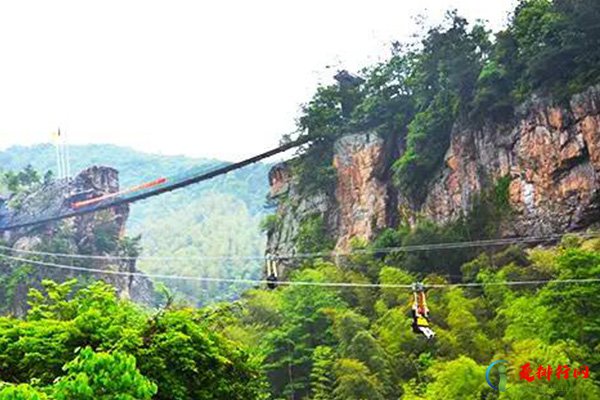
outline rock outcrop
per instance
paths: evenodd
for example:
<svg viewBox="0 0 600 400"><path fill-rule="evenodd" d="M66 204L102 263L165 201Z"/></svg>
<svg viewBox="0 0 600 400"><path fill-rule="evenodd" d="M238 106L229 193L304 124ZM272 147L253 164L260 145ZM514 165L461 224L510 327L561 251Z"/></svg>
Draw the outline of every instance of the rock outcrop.
<svg viewBox="0 0 600 400"><path fill-rule="evenodd" d="M301 222L312 215L320 215L327 219L327 226L335 226L337 215L334 211L334 200L331 195L325 192L314 193L309 196L301 196L288 164L282 163L273 167L269 176L271 190L268 198L278 204L276 213L278 220L276 225L267 232L268 237L266 249L266 253L284 257L277 262L280 275L285 275L287 266L294 264L292 257L298 254L295 239L299 232Z"/></svg>
<svg viewBox="0 0 600 400"><path fill-rule="evenodd" d="M336 142L335 147L333 164L337 172L337 182L335 194L335 200L337 205L338 225L335 230L337 239L336 249L348 249L352 238L372 239L379 231L393 223L395 211L393 207L394 203L386 167L387 161L386 147L383 139L373 132L345 136Z"/></svg>
<svg viewBox="0 0 600 400"><path fill-rule="evenodd" d="M97 256L108 256L125 255L117 244L125 235L125 225L130 211L126 204L108 209L55 222L4 232L4 241L15 250L25 251L42 249L51 252ZM34 220L43 217L61 214L71 209L73 202L119 191L118 171L112 168L95 166L85 170L72 179L55 181L44 185L33 192L20 194L17 198L9 199L4 203L0 212L0 222L15 223ZM153 299L153 286L150 280L139 275L131 276L96 272L92 273L38 266L28 274L27 279L17 283L16 287L5 300L12 305L10 310L16 314L24 314L26 295L30 285L37 286L42 279L52 279L58 281L64 281L74 277L84 281L91 277L103 280L114 285L120 295L142 303L151 303ZM99 257L86 259L76 259L56 257L46 258L41 261L73 265L98 270L129 272L137 272L135 259L103 259ZM0 274L11 275L11 267L0 270ZM22 256L23 253L14 252L13 255Z"/></svg>
<svg viewBox="0 0 600 400"><path fill-rule="evenodd" d="M385 140L373 132L348 134L335 143L333 164L337 171L337 183L334 193L317 195L317 199L299 198L294 189L294 178L289 171L282 175L282 182L271 181L273 191L286 193L286 202L279 204L278 212L281 227L270 233L267 248L273 255L284 249L287 255L294 252L294 239L299 219L308 213L315 212L322 214L332 235L337 238L336 249L346 249L352 238L372 239L385 227L395 226L398 220L413 222L418 214L440 223L448 222L470 212L475 196L484 189L491 188L502 178L510 176L509 199L513 211L510 223L502 225L502 235L507 236L523 236L546 235L582 229L600 221L600 85L573 97L568 106L559 106L536 99L522 106L511 123L484 125L478 128L455 125L443 165L429 184L425 200L419 204L408 202L402 192L397 192L392 182L390 171L392 163L401 155L403 147L394 136L388 135ZM291 203L302 207L289 207Z"/></svg>
<svg viewBox="0 0 600 400"><path fill-rule="evenodd" d="M468 212L474 195L503 176L510 176L510 203L516 215L511 224L505 227L504 235L545 235L584 228L598 220L600 179L600 87L595 87L582 94L573 97L569 107L560 107L533 101L521 111L516 125L498 128L487 127L477 130L457 128L452 137L450 147L446 155L444 168L431 187L421 211L434 220L444 222L456 218L459 214Z"/></svg>

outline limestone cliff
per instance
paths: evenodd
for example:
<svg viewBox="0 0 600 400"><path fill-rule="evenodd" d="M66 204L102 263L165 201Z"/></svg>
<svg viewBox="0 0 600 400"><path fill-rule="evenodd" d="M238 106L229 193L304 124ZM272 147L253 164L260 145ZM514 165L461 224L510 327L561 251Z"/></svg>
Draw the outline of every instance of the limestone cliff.
<svg viewBox="0 0 600 400"><path fill-rule="evenodd" d="M109 209L39 226L4 232L3 237L5 244L17 250L38 250L71 254L82 254L95 256L128 255L120 244L125 232L125 225L129 212L128 206L124 205ZM15 222L35 219L41 216L55 215L70 209L72 201L91 198L119 190L118 172L113 168L95 166L84 170L72 179L55 181L43 185L32 191L19 194L5 201L0 212L0 217ZM21 315L25 309L26 294L31 285L36 287L42 279L52 279L58 281L63 281L74 277L81 281L86 281L90 279L101 279L114 285L121 296L129 298L139 302L150 303L153 297L153 286L149 279L137 276L133 277L99 273L87 273L41 266L30 268L17 280L13 274L15 266L22 263L11 263L4 260L1 264L0 276L7 282L11 282L9 291L5 284L0 290L9 311ZM40 261L104 270L137 272L135 258L123 261L107 260L97 258L87 259L77 259L41 256ZM23 257L23 253L13 252L12 255Z"/></svg>
<svg viewBox="0 0 600 400"><path fill-rule="evenodd" d="M352 238L371 239L382 229L393 224L395 220L395 193L390 183L389 168L389 154L386 150L386 143L374 132L368 132L344 136L336 142L335 147L333 164L337 172L337 182L335 194L336 212L339 216L336 228L337 238L336 248L347 248Z"/></svg>
<svg viewBox="0 0 600 400"><path fill-rule="evenodd" d="M294 253L294 240L299 220L313 212L324 216L329 231L337 240L336 249L346 249L352 238L373 239L383 228L395 226L399 220L414 222L416 215L422 215L442 224L470 212L475 196L483 189L490 188L501 178L510 176L509 197L513 211L510 223L502 224L502 236L544 235L582 229L597 222L600 217L600 87L593 87L573 97L568 106L557 106L536 98L522 106L509 124L488 124L475 128L462 124L455 124L445 159L436 176L428 185L426 199L418 204L411 203L393 184L390 172L393 163L402 153L403 145L394 135L387 135L385 140L374 132L351 133L337 140L334 147L333 164L337 172L335 191L306 198L299 197L294 187L294 176L288 171L271 179L272 188L277 189L276 198L286 198L285 202L279 202L278 214L281 224L269 234L267 250L273 254Z"/></svg>
<svg viewBox="0 0 600 400"><path fill-rule="evenodd" d="M445 158L445 166L431 188L421 211L436 221L446 221L457 217L460 212L468 212L473 195L500 177L510 175L510 203L517 216L509 226L505 227L505 235L544 235L582 228L598 221L598 196L600 184L600 87L595 87L572 98L569 107L560 107L533 101L520 111L515 126L487 127L477 130L457 128Z"/></svg>
<svg viewBox="0 0 600 400"><path fill-rule="evenodd" d="M295 241L298 235L301 222L312 215L318 215L328 218L327 226L336 226L337 224L334 200L325 190L305 197L300 195L296 184L288 164L283 163L275 165L271 170L269 176L270 188L269 199L277 203L277 223L269 229L268 233L267 253L285 257L297 255L298 251ZM285 273L284 269L288 262L281 260L281 272Z"/></svg>

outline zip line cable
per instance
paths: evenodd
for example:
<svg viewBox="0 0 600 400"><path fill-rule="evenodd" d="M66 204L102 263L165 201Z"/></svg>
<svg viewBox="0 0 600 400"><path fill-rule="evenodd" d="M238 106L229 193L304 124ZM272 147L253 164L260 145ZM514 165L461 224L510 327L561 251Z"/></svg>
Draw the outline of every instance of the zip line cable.
<svg viewBox="0 0 600 400"><path fill-rule="evenodd" d="M58 253L38 251L28 250L22 250L0 245L0 250L3 250L21 254L47 256L60 258L77 259L82 259L103 260L108 261L113 260L132 261L136 260L145 261L176 261L199 260L228 260L232 259L243 260L264 260L266 256L228 256L224 255L218 256L140 256L136 257L130 256L104 255L93 255L69 253Z"/></svg>
<svg viewBox="0 0 600 400"><path fill-rule="evenodd" d="M359 254L363 254L405 252L458 249L464 248L494 246L500 246L514 244L529 244L547 242L559 241L565 234L554 234L556 235L542 236L520 237L456 242L432 244L411 245L368 249L355 249L343 252L328 252L306 253L299 253L287 255L272 255L271 257L275 259L279 259L310 258L324 256L349 256ZM587 233L577 234L578 237L585 238L593 238L600 237L600 232L595 233Z"/></svg>
<svg viewBox="0 0 600 400"><path fill-rule="evenodd" d="M106 209L120 205L131 203L178 189L219 176L255 163L264 159L302 145L307 143L313 139L308 138L304 138L283 145L246 159L238 162L215 168L207 172L200 172L179 177L172 181L168 181L152 188L132 193L101 201L97 205L70 210L61 214L49 216L44 216L31 220L8 222L8 224L0 224L0 232L38 225L45 223L82 215Z"/></svg>
<svg viewBox="0 0 600 400"><path fill-rule="evenodd" d="M9 260L28 263L34 265L59 269L130 277L133 276L148 277L158 279L166 279L209 282L242 283L259 285L269 283L265 280L237 278L221 278L194 276L158 274L147 274L140 272L116 271L99 269L37 261L19 257L15 257L0 253L0 258L4 258ZM424 285L425 288L481 287L490 286L511 286L534 285L554 283L600 283L600 278L588 278L584 279L568 279L517 281L510 281L477 283L436 284ZM309 286L332 287L378 288L393 288L412 289L412 284L392 284L370 283L334 282L287 281L286 281L278 281L276 284L286 286Z"/></svg>
<svg viewBox="0 0 600 400"><path fill-rule="evenodd" d="M455 249L490 246L501 246L510 244L535 243L550 242L559 240L563 237L562 233L548 236L537 236L496 239L429 244L401 246L370 249L355 249L343 252L326 252L300 253L285 255L249 256L239 255L197 256L141 256L137 257L109 255L91 255L68 253L59 253L17 249L6 246L0 245L0 250L23 254L77 259L112 260L168 261L191 260L262 260L268 258L275 260L297 259L304 258L348 256L364 254L380 253L409 252ZM584 233L574 235L581 238L595 238L600 237L600 232L595 233Z"/></svg>

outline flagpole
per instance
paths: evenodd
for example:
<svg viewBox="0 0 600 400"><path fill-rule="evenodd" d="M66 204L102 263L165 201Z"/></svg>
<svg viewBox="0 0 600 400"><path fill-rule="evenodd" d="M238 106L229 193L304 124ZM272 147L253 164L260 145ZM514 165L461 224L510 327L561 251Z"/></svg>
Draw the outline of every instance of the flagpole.
<svg viewBox="0 0 600 400"><path fill-rule="evenodd" d="M60 128L58 130L58 137L59 151L61 164L62 172L62 179L67 178L67 172L65 159L64 152L64 141L61 135Z"/></svg>
<svg viewBox="0 0 600 400"><path fill-rule="evenodd" d="M59 143L59 133L55 133L53 134L54 140L55 150L57 162L57 168L58 180L62 179L62 166L60 154Z"/></svg>

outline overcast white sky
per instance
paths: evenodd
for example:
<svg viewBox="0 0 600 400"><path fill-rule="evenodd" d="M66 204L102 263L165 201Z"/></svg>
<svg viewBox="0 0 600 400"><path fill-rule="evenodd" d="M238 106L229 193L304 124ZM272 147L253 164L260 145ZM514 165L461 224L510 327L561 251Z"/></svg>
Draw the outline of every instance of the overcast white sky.
<svg viewBox="0 0 600 400"><path fill-rule="evenodd" d="M0 10L0 150L15 144L25 145L50 141L51 132L59 125L72 144L109 143L128 146L144 151L235 160L276 145L282 134L293 131L300 104L308 100L319 82L326 81L336 71L325 67L331 65L356 70L387 56L390 41L406 39L418 29L411 18L426 11L432 21L439 21L445 10L455 8L471 20L479 18L489 21L489 26L498 30L504 23L515 1L451 0L392 1L372 0L359 2L346 0L252 1L111 1L40 1L1 2Z"/></svg>

